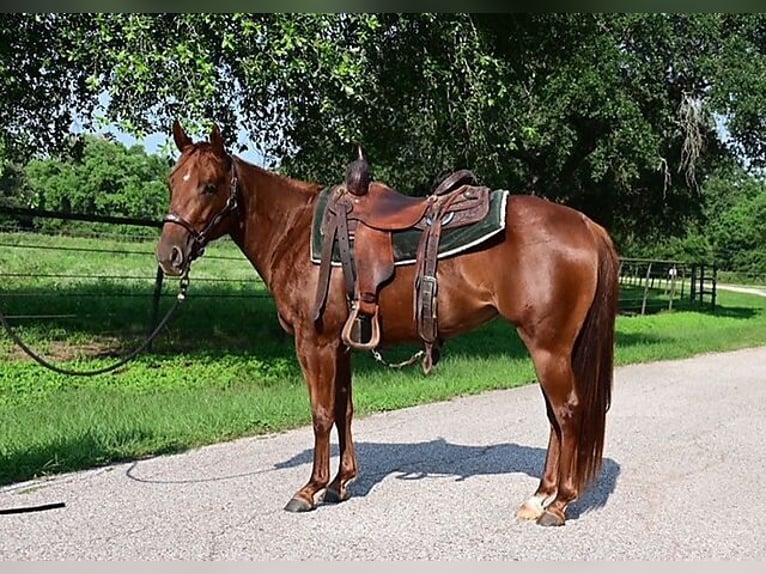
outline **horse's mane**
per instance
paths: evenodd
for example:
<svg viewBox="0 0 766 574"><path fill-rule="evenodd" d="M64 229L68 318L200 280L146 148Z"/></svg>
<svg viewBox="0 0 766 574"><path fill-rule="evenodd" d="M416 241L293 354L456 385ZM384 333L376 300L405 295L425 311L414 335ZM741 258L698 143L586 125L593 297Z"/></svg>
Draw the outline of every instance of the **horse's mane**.
<svg viewBox="0 0 766 574"><path fill-rule="evenodd" d="M300 180L281 174L277 172L268 170L260 166L254 164L236 155L230 156L235 160L240 167L244 167L262 177L273 179L287 185L299 193L309 195L315 195L325 187L318 183Z"/></svg>
<svg viewBox="0 0 766 574"><path fill-rule="evenodd" d="M266 169L260 166L254 164L237 155L231 154L229 157L231 161L235 161L240 168L245 168L261 177L267 178L278 181L283 185L287 185L299 193L309 195L316 195L323 187L321 184L299 180ZM222 159L213 149L209 142L198 142L193 144L190 148L182 153L178 161L170 173L171 176L188 163L193 158L203 154L209 154L213 157L218 160Z"/></svg>

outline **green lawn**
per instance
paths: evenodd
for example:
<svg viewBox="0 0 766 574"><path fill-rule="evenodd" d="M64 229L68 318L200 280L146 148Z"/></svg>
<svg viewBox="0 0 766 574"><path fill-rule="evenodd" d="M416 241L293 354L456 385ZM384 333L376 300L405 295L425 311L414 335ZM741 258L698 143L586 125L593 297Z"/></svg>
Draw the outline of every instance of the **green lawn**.
<svg viewBox="0 0 766 574"><path fill-rule="evenodd" d="M281 430L310 423L308 397L294 354L293 341L280 330L271 300L249 265L230 243L214 244L194 268L189 299L153 350L117 373L89 378L62 376L44 369L24 358L5 335L0 340L0 484L159 453L167 453L237 437ZM58 314L59 318L17 319L19 335L56 360L70 358L63 365L89 369L108 364L142 339L150 312L155 268L152 242L128 245L139 254L81 252L9 247L12 241L73 248L108 247L125 251L125 243L63 238L34 238L0 233L1 306L6 315ZM533 382L535 376L525 349L511 327L499 320L448 342L441 364L426 378L418 367L392 372L367 355L355 353L355 404L359 415ZM618 318L617 363L621 365L766 344L766 298L720 291L716 312L684 301L674 306L677 311ZM401 361L417 347L393 348L387 358ZM171 281L164 287L163 310L169 305L178 283ZM8 275L32 270L38 274L36 280ZM652 300L661 306L663 292L652 293ZM107 277L99 280L77 277L95 273Z"/></svg>

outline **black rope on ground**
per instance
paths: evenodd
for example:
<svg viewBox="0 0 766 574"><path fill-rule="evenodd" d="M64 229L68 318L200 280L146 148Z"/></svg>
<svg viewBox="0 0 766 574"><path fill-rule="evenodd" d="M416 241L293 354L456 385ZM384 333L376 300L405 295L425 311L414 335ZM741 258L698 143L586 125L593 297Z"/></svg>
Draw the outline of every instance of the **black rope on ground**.
<svg viewBox="0 0 766 574"><path fill-rule="evenodd" d="M0 515L5 515L37 512L61 508L63 508L67 505L63 502L57 502L55 503L50 503L41 505L10 508L4 509L0 509Z"/></svg>
<svg viewBox="0 0 766 574"><path fill-rule="evenodd" d="M90 371L81 371L62 368L48 361L36 353L22 341L12 329L5 316L0 309L0 321L12 340L34 360L40 365L60 374L76 376L93 376L113 371L128 363L147 348L165 326L185 299L189 281L187 274L181 278L180 291L173 305L153 331L141 345L122 359L111 365Z"/></svg>

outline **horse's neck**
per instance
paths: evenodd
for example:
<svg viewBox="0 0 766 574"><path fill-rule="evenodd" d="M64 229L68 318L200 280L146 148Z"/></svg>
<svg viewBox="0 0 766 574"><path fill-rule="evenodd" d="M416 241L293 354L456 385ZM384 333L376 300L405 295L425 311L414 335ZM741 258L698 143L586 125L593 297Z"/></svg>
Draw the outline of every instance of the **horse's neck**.
<svg viewBox="0 0 766 574"><path fill-rule="evenodd" d="M309 238L308 229L310 224L314 202L319 185L289 179L243 162L238 161L242 208L244 213L242 228L231 235L270 288L273 274L279 270L281 260L290 260L290 252L304 248L302 237Z"/></svg>

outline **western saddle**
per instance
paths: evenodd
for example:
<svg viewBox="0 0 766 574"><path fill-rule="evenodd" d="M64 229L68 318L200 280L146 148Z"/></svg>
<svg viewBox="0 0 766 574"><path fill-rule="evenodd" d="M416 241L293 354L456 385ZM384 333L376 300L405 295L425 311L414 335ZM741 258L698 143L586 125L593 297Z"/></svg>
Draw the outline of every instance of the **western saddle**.
<svg viewBox="0 0 766 574"><path fill-rule="evenodd" d="M357 159L348 166L345 183L332 189L322 221L322 246L319 278L314 309L314 320L319 321L323 312L328 292L333 246L337 242L350 310L349 316L342 330L342 340L347 346L363 350L375 350L381 339L378 297L379 289L394 275L395 267L392 234L398 231L416 229L422 231L417 250L414 290L414 314L419 335L425 346L423 368L426 375L438 361L440 344L437 315L437 273L438 247L442 229L469 225L483 219L489 211L490 189L477 185L474 175L468 170L458 171L445 178L429 196L424 198L407 196L371 179L369 163L359 145Z"/></svg>

